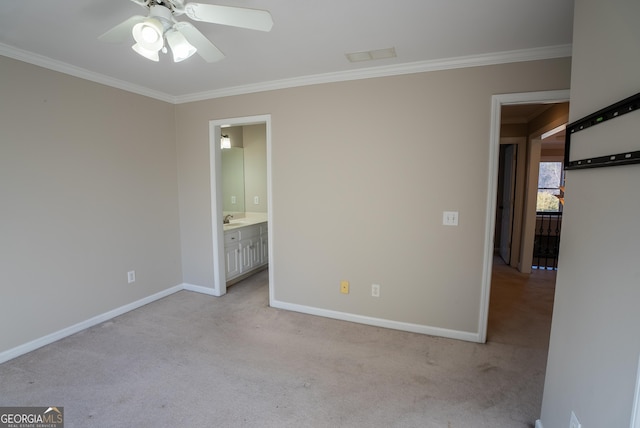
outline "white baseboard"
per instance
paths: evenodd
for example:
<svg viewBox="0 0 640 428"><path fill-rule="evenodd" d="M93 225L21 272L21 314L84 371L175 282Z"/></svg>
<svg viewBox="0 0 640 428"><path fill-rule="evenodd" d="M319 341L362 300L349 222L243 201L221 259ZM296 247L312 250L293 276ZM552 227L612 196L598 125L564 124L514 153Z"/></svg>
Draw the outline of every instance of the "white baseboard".
<svg viewBox="0 0 640 428"><path fill-rule="evenodd" d="M479 333L475 333L441 328L424 325L395 321L330 310L289 303L271 299L270 306L276 308L341 320L380 327L423 334L472 342L480 342L480 337Z"/></svg>
<svg viewBox="0 0 640 428"><path fill-rule="evenodd" d="M91 318L29 342L0 353L0 364L54 342L123 314L182 290L192 291L208 295L216 296L212 288L185 283L173 287ZM295 304L273 300L269 303L273 307L308 314L392 329L473 342L480 342L480 337L478 333L474 333L416 324L395 321L347 313ZM542 424L536 423L536 428L542 428Z"/></svg>
<svg viewBox="0 0 640 428"><path fill-rule="evenodd" d="M189 291L197 292L203 294L215 296L218 296L215 292L213 288L206 287L192 284L184 283L182 285L182 289Z"/></svg>
<svg viewBox="0 0 640 428"><path fill-rule="evenodd" d="M535 428L544 428L542 423L540 419L536 420L535 424Z"/></svg>
<svg viewBox="0 0 640 428"><path fill-rule="evenodd" d="M69 336L93 326L109 320L130 311L160 299L184 289L183 285L177 285L170 288L104 313L91 318L42 337L0 353L0 364L7 361Z"/></svg>

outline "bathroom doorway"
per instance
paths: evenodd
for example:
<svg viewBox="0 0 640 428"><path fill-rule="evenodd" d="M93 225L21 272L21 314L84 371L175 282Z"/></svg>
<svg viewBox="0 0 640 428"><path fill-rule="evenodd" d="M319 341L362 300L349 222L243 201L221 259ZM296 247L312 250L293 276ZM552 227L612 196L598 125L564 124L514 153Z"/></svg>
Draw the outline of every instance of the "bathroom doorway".
<svg viewBox="0 0 640 428"><path fill-rule="evenodd" d="M266 194L253 194L257 192L255 185L251 184L242 198L245 206L243 214L235 214L239 217L255 207L265 214L267 219L267 235L273 237L272 228L271 153L271 119L270 115L244 117L223 119L210 121L210 164L211 198L212 238L214 275L214 295L221 296L227 293L225 238L223 222L226 214L225 203L222 174L223 174L221 139L222 135L226 134L225 129L240 127L246 127L253 132L257 129L264 129L266 144L266 165L262 165L266 170ZM269 253L269 283L272 284L273 260L272 240L268 239L265 243L264 251ZM240 195L229 195L229 199L234 196L235 201L239 203ZM271 300L273 290L270 285L269 292Z"/></svg>

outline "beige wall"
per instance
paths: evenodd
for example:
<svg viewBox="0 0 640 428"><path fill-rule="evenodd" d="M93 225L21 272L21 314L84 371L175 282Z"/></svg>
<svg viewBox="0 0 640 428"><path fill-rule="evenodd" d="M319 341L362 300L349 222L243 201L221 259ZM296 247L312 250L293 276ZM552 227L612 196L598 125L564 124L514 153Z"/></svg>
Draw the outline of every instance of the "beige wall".
<svg viewBox="0 0 640 428"><path fill-rule="evenodd" d="M478 332L487 196L491 95L505 93L565 89L569 87L570 59L561 59L424 73L311 86L183 104L176 106L182 249L184 282L213 287L209 169L208 120L271 114L272 133L272 244L273 293L276 301L320 309L472 333ZM459 210L460 226L442 227L443 210ZM339 294L339 284L342 279L351 281L350 295ZM370 287L373 282L381 284L381 298L370 298Z"/></svg>
<svg viewBox="0 0 640 428"><path fill-rule="evenodd" d="M630 427L640 344L638 329L640 322L640 268L638 263L640 236L637 217L640 210L640 165L631 165L567 172L564 215L550 347L543 400L541 421L545 428L565 427L569 426L570 412L574 411L583 427ZM625 0L600 1L582 0L576 2L573 44L570 120L573 121L639 92L640 60L638 53L640 2ZM595 143L611 154L623 151L616 143L624 116L598 127L610 126L606 141L590 141L595 129L585 131L581 138L584 143ZM636 151L640 144L637 138L619 143L633 143ZM639 112L633 112L637 131L633 134L638 135Z"/></svg>
<svg viewBox="0 0 640 428"><path fill-rule="evenodd" d="M266 124L253 125L243 126L244 142L245 179L246 211L266 213L268 211L267 196L267 168L266 145ZM255 205L254 196L258 196L259 203Z"/></svg>
<svg viewBox="0 0 640 428"><path fill-rule="evenodd" d="M276 301L326 310L472 333L478 331L488 174L490 107L492 94L568 88L570 59L562 59L444 71L295 88L184 104L174 106L2 57L0 195L3 200L0 321L6 326L21 321L0 338L0 352L182 283L213 287L209 160L209 120L270 114L272 131L272 252L273 292ZM460 227L441 226L443 209L460 211ZM351 280L351 294L341 295L337 287L341 279ZM369 297L373 281L382 285L380 299ZM126 284L126 271L137 270L136 284Z"/></svg>
<svg viewBox="0 0 640 428"><path fill-rule="evenodd" d="M181 283L174 110L172 105L72 77L0 56L0 300L0 353ZM127 273L136 270L137 282L127 285Z"/></svg>

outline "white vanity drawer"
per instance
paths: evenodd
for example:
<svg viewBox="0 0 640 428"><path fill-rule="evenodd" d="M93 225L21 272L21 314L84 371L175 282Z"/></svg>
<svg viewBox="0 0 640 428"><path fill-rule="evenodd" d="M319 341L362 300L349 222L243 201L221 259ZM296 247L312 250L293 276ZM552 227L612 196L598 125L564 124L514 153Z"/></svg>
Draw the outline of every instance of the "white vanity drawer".
<svg viewBox="0 0 640 428"><path fill-rule="evenodd" d="M248 225L250 226L246 226L239 229L241 239L253 238L254 237L259 236L260 232L260 229L258 225Z"/></svg>
<svg viewBox="0 0 640 428"><path fill-rule="evenodd" d="M239 230L236 230L232 231L228 231L224 233L224 242L225 244L229 244L236 243L240 241L240 232Z"/></svg>

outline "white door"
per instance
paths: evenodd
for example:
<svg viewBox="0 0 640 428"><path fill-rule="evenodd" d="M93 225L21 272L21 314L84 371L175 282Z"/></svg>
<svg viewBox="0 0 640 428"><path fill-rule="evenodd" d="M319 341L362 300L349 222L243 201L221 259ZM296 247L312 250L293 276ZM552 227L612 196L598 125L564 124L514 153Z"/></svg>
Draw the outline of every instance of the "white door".
<svg viewBox="0 0 640 428"><path fill-rule="evenodd" d="M513 219L515 188L516 149L517 145L511 144L505 147L504 165L503 172L503 184L502 212L500 241L500 257L508 264L510 263Z"/></svg>

